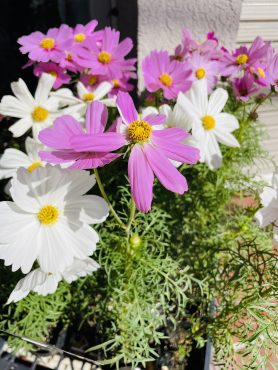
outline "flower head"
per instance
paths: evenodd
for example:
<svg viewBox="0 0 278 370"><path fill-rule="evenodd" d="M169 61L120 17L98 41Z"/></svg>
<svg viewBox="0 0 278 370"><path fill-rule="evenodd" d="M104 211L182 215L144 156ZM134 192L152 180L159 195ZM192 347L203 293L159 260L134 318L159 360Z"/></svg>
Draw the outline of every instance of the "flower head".
<svg viewBox="0 0 278 370"><path fill-rule="evenodd" d="M218 142L219 142L227 146L238 147L239 145L237 140L231 133L239 127L237 119L231 114L221 112L227 102L228 96L227 92L222 87L215 90L208 100L207 87L207 83L205 79L194 83L188 95L188 97L180 92L177 103L183 109L187 129L192 128L192 137L195 142L195 145L200 149L201 161L206 163L212 169L218 168L222 163L222 154Z"/></svg>
<svg viewBox="0 0 278 370"><path fill-rule="evenodd" d="M44 34L38 31L34 32L27 36L23 36L18 39L18 43L23 46L20 47L20 51L24 54L28 53L29 59L39 62L45 62L52 61L58 63L63 59L65 54L65 50L71 49L72 41L70 37L71 33L71 29L67 25L63 25L59 28L50 28L46 34Z"/></svg>
<svg viewBox="0 0 278 370"><path fill-rule="evenodd" d="M10 117L20 118L9 129L13 134L14 137L19 137L26 133L31 127L34 138L36 138L40 130L51 125L54 119L62 113L58 109L58 103L57 99L52 99L49 95L55 80L55 78L49 74L41 74L36 91L33 98L24 81L21 79L11 84L11 88L15 96L8 95L3 97L0 104L0 113Z"/></svg>
<svg viewBox="0 0 278 370"><path fill-rule="evenodd" d="M273 56L268 63L265 71L266 77L266 82L270 87L273 86L278 93L278 54L277 54Z"/></svg>
<svg viewBox="0 0 278 370"><path fill-rule="evenodd" d="M164 97L168 99L175 99L180 91L185 92L190 88L192 83L191 78L191 70L187 68L184 64L174 60L171 61L169 54L165 51L152 51L150 55L145 58L142 63L142 68L143 72L144 80L147 90L151 92L155 92L162 88Z"/></svg>
<svg viewBox="0 0 278 370"><path fill-rule="evenodd" d="M128 163L128 174L131 187L131 191L137 207L140 211L145 212L150 211L152 200L152 192L154 177L155 175L162 185L169 190L181 194L188 190L186 179L185 179L170 161L170 159L185 163L193 164L197 162L199 158L199 151L189 146L181 143L188 134L184 129L174 128L163 129L161 126L165 120L165 116L160 114L155 114L139 115L135 108L134 104L128 93L119 92L117 98L117 104L122 120L122 122L118 128L126 140L127 144L131 145L131 151Z"/></svg>
<svg viewBox="0 0 278 370"><path fill-rule="evenodd" d="M43 73L47 73L55 77L55 81L52 88L56 89L60 88L62 85L67 84L70 82L71 78L66 72L65 70L55 63L51 62L47 63L38 63L34 68L34 75L38 77L40 77Z"/></svg>
<svg viewBox="0 0 278 370"><path fill-rule="evenodd" d="M83 260L93 253L99 238L96 231L88 225L102 222L106 219L108 212L108 206L102 198L92 195L84 195L95 183L95 178L85 171L68 171L56 166L39 167L31 173L26 168L20 168L13 179L10 191L13 202L0 202L0 209L1 218L0 231L1 235L0 258L4 260L6 265L12 265L13 272L21 268L23 273L28 273L36 260L42 271L49 273L57 273L62 272L73 263L74 258Z"/></svg>
<svg viewBox="0 0 278 370"><path fill-rule="evenodd" d="M255 85L255 80L253 75L249 73L247 73L241 78L236 78L232 80L232 84L233 92L236 98L240 100L245 102L249 100L249 98L255 94L259 89L259 87Z"/></svg>
<svg viewBox="0 0 278 370"><path fill-rule="evenodd" d="M102 103L95 101L88 106L86 114L86 121L85 133L82 125L71 116L66 115L59 118L55 121L53 127L44 130L40 133L39 138L45 145L56 150L51 152L47 151L40 152L40 156L44 161L56 164L61 163L75 162L68 168L75 169L90 169L104 166L120 156L120 154L109 152L119 148L124 144L124 140L122 139L121 135L115 132L104 132L108 116L107 108Z"/></svg>

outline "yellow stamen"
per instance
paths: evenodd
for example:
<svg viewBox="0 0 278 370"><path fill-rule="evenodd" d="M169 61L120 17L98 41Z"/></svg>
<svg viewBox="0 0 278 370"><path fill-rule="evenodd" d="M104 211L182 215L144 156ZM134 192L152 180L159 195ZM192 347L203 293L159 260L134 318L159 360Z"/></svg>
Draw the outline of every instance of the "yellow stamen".
<svg viewBox="0 0 278 370"><path fill-rule="evenodd" d="M87 92L89 93L86 93L82 95L82 99L85 101L90 101L94 100L94 96L95 97L93 93Z"/></svg>
<svg viewBox="0 0 278 370"><path fill-rule="evenodd" d="M263 69L259 67L258 66L257 71L260 77L264 78L265 77L265 73Z"/></svg>
<svg viewBox="0 0 278 370"><path fill-rule="evenodd" d="M119 80L115 79L113 80L112 81L112 82L115 88L116 88L120 87L120 83Z"/></svg>
<svg viewBox="0 0 278 370"><path fill-rule="evenodd" d="M240 54L236 57L236 61L238 65L241 65L247 63L249 59L248 55L244 54Z"/></svg>
<svg viewBox="0 0 278 370"><path fill-rule="evenodd" d="M74 39L76 42L81 42L85 41L86 37L87 36L83 33L77 33L79 34L75 34Z"/></svg>
<svg viewBox="0 0 278 370"><path fill-rule="evenodd" d="M206 76L206 72L205 69L201 68L199 68L195 71L195 75L197 79L202 79Z"/></svg>
<svg viewBox="0 0 278 370"><path fill-rule="evenodd" d="M37 106L32 113L32 117L34 121L38 122L42 122L48 118L49 114L48 110L40 106Z"/></svg>
<svg viewBox="0 0 278 370"><path fill-rule="evenodd" d="M128 134L130 139L135 142L142 142L147 141L150 137L152 132L152 128L150 124L149 125L146 121L140 120L136 120L129 125L128 130Z"/></svg>
<svg viewBox="0 0 278 370"><path fill-rule="evenodd" d="M51 71L47 73L51 74L50 75L56 78L57 76L57 72L53 71Z"/></svg>
<svg viewBox="0 0 278 370"><path fill-rule="evenodd" d="M201 118L203 126L206 130L210 130L214 128L216 123L214 118L213 117L209 115L206 115Z"/></svg>
<svg viewBox="0 0 278 370"><path fill-rule="evenodd" d="M70 53L68 51L66 54L66 60L68 61L72 61L72 57Z"/></svg>
<svg viewBox="0 0 278 370"><path fill-rule="evenodd" d="M52 205L46 205L41 208L37 215L38 220L44 225L51 225L55 223L58 219L59 213L58 208Z"/></svg>
<svg viewBox="0 0 278 370"><path fill-rule="evenodd" d="M105 51L103 51L99 53L98 57L98 61L103 64L108 64L111 60L112 59L111 54Z"/></svg>
<svg viewBox="0 0 278 370"><path fill-rule="evenodd" d="M98 79L96 75L90 75L89 78L88 82L91 86L96 84Z"/></svg>
<svg viewBox="0 0 278 370"><path fill-rule="evenodd" d="M52 38L45 38L40 41L40 45L43 49L50 50L54 48L55 44L55 40Z"/></svg>
<svg viewBox="0 0 278 370"><path fill-rule="evenodd" d="M41 167L44 165L39 161L35 162L33 162L29 167L28 165L27 169L31 174L36 168Z"/></svg>
<svg viewBox="0 0 278 370"><path fill-rule="evenodd" d="M172 78L169 74L165 73L163 73L159 78L159 79L163 85L168 86L166 87L171 87L173 82Z"/></svg>

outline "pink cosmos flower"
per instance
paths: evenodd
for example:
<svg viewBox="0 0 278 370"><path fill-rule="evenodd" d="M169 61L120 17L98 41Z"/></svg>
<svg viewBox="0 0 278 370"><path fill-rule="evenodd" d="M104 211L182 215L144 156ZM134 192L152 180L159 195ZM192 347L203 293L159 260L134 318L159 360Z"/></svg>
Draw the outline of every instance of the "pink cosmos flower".
<svg viewBox="0 0 278 370"><path fill-rule="evenodd" d="M93 90L102 82L107 80L104 75L99 75L91 73L84 73L80 75L80 80L89 91Z"/></svg>
<svg viewBox="0 0 278 370"><path fill-rule="evenodd" d="M55 63L51 62L47 62L49 63L38 63L34 68L34 75L38 77L40 77L43 72L48 73L55 77L56 79L53 86L54 89L58 89L60 87L65 84L67 84L70 82L71 78L64 70Z"/></svg>
<svg viewBox="0 0 278 370"><path fill-rule="evenodd" d="M160 126L165 120L166 116L159 114L149 114L145 117L139 115L129 94L124 92L119 92L117 98L117 104L122 120L122 122L118 128L127 143L131 145L131 151L128 163L128 173L132 194L137 207L140 211L145 212L150 211L152 200L152 190L155 175L166 189L181 194L188 190L186 179L181 174L177 169L170 161L170 159L185 163L193 164L197 162L199 158L199 150L181 143L189 134L181 128L169 128L165 129Z"/></svg>
<svg viewBox="0 0 278 370"><path fill-rule="evenodd" d="M67 25L63 25L59 28L52 28L48 30L47 34L44 34L38 31L34 32L27 36L23 36L18 39L18 43L23 46L20 47L20 51L24 54L28 53L29 59L39 62L45 62L52 61L58 63L63 59L65 54L65 50L70 50L72 43L70 36L72 31Z"/></svg>
<svg viewBox="0 0 278 370"><path fill-rule="evenodd" d="M149 92L154 92L162 89L165 98L170 99L175 99L180 91L185 92L190 89L192 82L191 75L191 71L184 63L180 63L175 60L170 60L170 57L167 51L152 51L149 56L145 57L142 63L142 68L143 72L144 80L146 87Z"/></svg>
<svg viewBox="0 0 278 370"><path fill-rule="evenodd" d="M86 114L86 132L84 132L82 125L71 116L65 115L56 119L52 127L41 131L39 137L41 142L50 148L56 149L52 152L44 151L39 152L40 156L44 161L55 164L62 163L75 162L68 168L73 169L90 169L104 166L120 156L121 154L109 152L119 148L124 145L125 141L119 133L113 132L104 132L108 116L108 111L104 104L94 100L88 107ZM80 151L75 149L73 142L77 137L81 143L85 144ZM90 143L90 151L83 148Z"/></svg>
<svg viewBox="0 0 278 370"><path fill-rule="evenodd" d="M105 75L109 80L115 77L121 77L126 66L124 58L129 53L133 46L132 40L129 38L124 39L123 41L119 42L120 34L119 32L106 26L102 33L102 40L97 42L95 37L91 37L86 40L78 50L78 57L77 62L85 68L92 68L92 73L96 74Z"/></svg>
<svg viewBox="0 0 278 370"><path fill-rule="evenodd" d="M196 51L191 54L190 60L189 58L188 63L193 73L193 77L195 81L201 79L206 78L209 92L216 86L219 72L219 62L218 62L214 60L210 60L208 56L206 55L202 55L197 51Z"/></svg>
<svg viewBox="0 0 278 370"><path fill-rule="evenodd" d="M235 52L231 54L227 53L223 53L223 57L222 61L223 63L223 67L221 73L224 76L234 75L240 71L253 66L257 63L265 61L268 55L268 51L271 46L269 42L265 42L258 36L253 42L249 49L245 45L235 50Z"/></svg>
<svg viewBox="0 0 278 370"><path fill-rule="evenodd" d="M237 99L245 102L248 101L251 96L258 92L259 88L255 83L255 79L253 75L249 73L247 73L241 78L236 78L232 80L232 84L233 92L235 96Z"/></svg>
<svg viewBox="0 0 278 370"><path fill-rule="evenodd" d="M270 87L273 86L278 93L278 54L277 54L273 56L269 62L265 71L266 77L266 82Z"/></svg>
<svg viewBox="0 0 278 370"><path fill-rule="evenodd" d="M87 38L92 35L98 23L98 21L97 20L93 20L91 21L85 25L79 24L77 24L73 30L73 45L82 45Z"/></svg>

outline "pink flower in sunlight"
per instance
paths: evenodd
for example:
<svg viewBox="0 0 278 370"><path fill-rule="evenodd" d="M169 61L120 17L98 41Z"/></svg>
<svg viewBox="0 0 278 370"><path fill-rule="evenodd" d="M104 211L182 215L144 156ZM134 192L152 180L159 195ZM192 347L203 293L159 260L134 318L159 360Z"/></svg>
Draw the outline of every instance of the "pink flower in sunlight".
<svg viewBox="0 0 278 370"><path fill-rule="evenodd" d="M44 161L55 164L74 162L69 168L72 169L90 169L104 166L120 156L121 154L109 152L119 148L125 144L125 141L119 133L113 132L104 132L108 116L108 111L104 104L94 100L88 107L85 120L86 124L84 133L82 125L71 116L65 115L55 120L53 127L41 131L39 138L42 143L50 148L56 149L53 151L40 151L40 156ZM76 150L76 142L80 150ZM91 148L87 149L88 145Z"/></svg>
<svg viewBox="0 0 278 370"><path fill-rule="evenodd" d="M171 60L169 54L165 51L152 51L149 56L145 57L142 63L142 68L143 72L144 80L146 87L149 92L155 92L162 88L164 97L168 99L175 99L180 91L185 92L190 89L192 82L191 75L191 71L186 65L175 60Z"/></svg>
<svg viewBox="0 0 278 370"><path fill-rule="evenodd" d="M85 25L79 24L77 24L73 30L73 41L74 45L82 45L86 39L92 35L98 23L98 21L97 20L93 20L91 21Z"/></svg>
<svg viewBox="0 0 278 370"><path fill-rule="evenodd" d="M265 71L266 77L266 83L270 86L274 86L275 89L278 93L278 54L277 54L273 56L269 62Z"/></svg>
<svg viewBox="0 0 278 370"><path fill-rule="evenodd" d="M52 28L48 30L47 34L44 34L38 31L34 32L27 36L23 36L18 39L18 43L23 46L20 47L20 51L24 54L28 53L29 59L39 62L45 62L52 61L58 63L64 58L65 50L71 49L72 41L70 37L72 31L70 27L66 25L63 25L59 28Z"/></svg>
<svg viewBox="0 0 278 370"><path fill-rule="evenodd" d="M251 96L258 92L259 88L255 83L255 79L253 75L249 73L247 73L241 78L236 78L232 80L232 84L233 92L235 96L237 99L242 101L247 102Z"/></svg>
<svg viewBox="0 0 278 370"><path fill-rule="evenodd" d="M122 76L123 72L126 68L125 56L130 52L133 46L132 40L129 38L124 39L123 41L119 42L120 34L119 32L107 26L102 32L102 41L98 40L94 37L88 38L77 51L77 62L85 68L91 68L93 74L105 75L109 79Z"/></svg>
<svg viewBox="0 0 278 370"><path fill-rule="evenodd" d="M202 55L197 51L196 51L191 54L190 60L189 58L188 63L192 70L194 81L206 78L207 82L208 90L210 93L215 86L216 86L218 78L219 70L219 64L218 62L214 60L210 60L207 55Z"/></svg>
<svg viewBox="0 0 278 370"><path fill-rule="evenodd" d="M186 179L171 162L170 159L184 163L195 164L199 158L199 150L184 144L182 142L189 134L184 130L180 128L163 128L163 124L166 118L164 115L158 114L139 115L129 94L123 92L119 92L117 98L117 104L122 120L117 130L121 132L127 143L131 145L131 151L128 163L128 173L132 194L137 207L140 211L145 212L150 211L153 195L153 188L154 176L156 176L162 185L169 190L181 194L188 190Z"/></svg>
<svg viewBox="0 0 278 370"><path fill-rule="evenodd" d="M38 63L34 68L34 74L35 76L40 77L43 72L48 73L56 78L53 87L55 90L65 84L67 84L70 82L71 78L68 74L65 73L65 70L60 67L55 63L51 62L47 62L49 63Z"/></svg>

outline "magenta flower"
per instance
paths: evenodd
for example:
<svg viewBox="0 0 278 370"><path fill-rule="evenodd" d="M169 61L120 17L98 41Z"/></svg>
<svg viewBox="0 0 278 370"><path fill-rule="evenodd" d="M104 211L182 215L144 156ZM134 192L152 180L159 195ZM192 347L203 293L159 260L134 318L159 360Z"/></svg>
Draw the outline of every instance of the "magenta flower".
<svg viewBox="0 0 278 370"><path fill-rule="evenodd" d="M258 92L259 88L255 83L255 79L253 75L249 73L247 73L241 78L235 78L232 82L233 93L237 99L245 102L248 101L251 96Z"/></svg>
<svg viewBox="0 0 278 370"><path fill-rule="evenodd" d="M93 74L105 75L108 79L112 79L116 77L121 77L126 66L125 56L129 53L133 46L132 40L129 38L124 39L123 41L119 42L120 34L119 32L108 27L106 27L102 32L102 40L100 41L93 37L88 38L77 51L78 55L77 62L85 68L91 68Z"/></svg>
<svg viewBox="0 0 278 370"><path fill-rule="evenodd" d="M172 128L162 129L160 125L164 122L166 117L160 114L150 114L144 117L139 115L129 94L123 92L119 92L117 98L117 104L122 120L119 129L127 143L131 145L131 151L128 163L128 173L132 194L137 207L140 211L145 212L150 210L153 196L152 191L155 175L162 185L170 191L182 194L188 189L186 180L177 169L170 161L170 159L185 163L193 164L197 162L199 158L199 150L181 143L189 134L181 128Z"/></svg>
<svg viewBox="0 0 278 370"><path fill-rule="evenodd" d="M81 45L90 35L91 37L98 23L98 21L97 20L93 20L91 21L85 25L79 24L77 24L73 30L73 39L74 45Z"/></svg>
<svg viewBox="0 0 278 370"><path fill-rule="evenodd" d="M206 55L202 55L197 51L196 51L192 53L188 63L193 73L193 77L195 81L201 79L206 78L207 82L208 90L210 92L216 86L218 78L219 70L219 62L214 60L210 60L208 56Z"/></svg>
<svg viewBox="0 0 278 370"><path fill-rule="evenodd" d="M175 99L179 92L185 92L190 89L192 83L191 74L191 70L186 67L184 63L180 63L175 60L170 60L169 54L165 51L152 51L150 55L145 58L142 63L142 68L143 72L144 80L146 87L149 92L155 92L162 88L164 97L168 99Z"/></svg>
<svg viewBox="0 0 278 370"><path fill-rule="evenodd" d="M38 31L34 32L27 36L23 36L18 39L18 43L23 46L20 47L20 51L24 54L28 53L29 59L39 62L45 62L52 61L58 63L63 59L65 54L65 50L71 49L72 41L70 37L72 32L71 28L66 25L62 25L59 29L57 28L52 28L48 30L47 34L44 34Z"/></svg>
<svg viewBox="0 0 278 370"><path fill-rule="evenodd" d="M221 73L224 76L234 75L240 71L249 68L253 66L257 63L261 63L267 60L268 51L271 46L269 42L265 42L258 36L253 42L249 49L245 45L235 50L234 54L223 53L223 67Z"/></svg>
<svg viewBox="0 0 278 370"><path fill-rule="evenodd" d="M278 54L277 54L272 57L267 66L265 71L266 77L266 82L270 87L273 86L278 93Z"/></svg>
<svg viewBox="0 0 278 370"><path fill-rule="evenodd" d="M104 104L94 100L88 107L86 113L86 132L84 132L82 125L71 116L67 115L57 118L54 122L53 127L40 131L39 138L42 143L50 148L56 149L53 151L42 151L39 153L42 160L51 163L57 164L75 162L68 168L73 169L90 169L104 166L120 156L121 154L109 152L119 148L125 144L125 141L119 133L113 132L104 132L108 116L108 111ZM76 150L76 146L73 143L83 144L81 150ZM85 149L90 145L90 150Z"/></svg>
<svg viewBox="0 0 278 370"><path fill-rule="evenodd" d="M53 87L54 89L58 89L60 87L65 84L67 84L70 82L71 78L68 74L66 74L65 70L60 67L56 64L52 62L47 62L49 63L38 63L34 68L34 75L38 77L40 77L42 73L48 73L55 77L56 78Z"/></svg>

